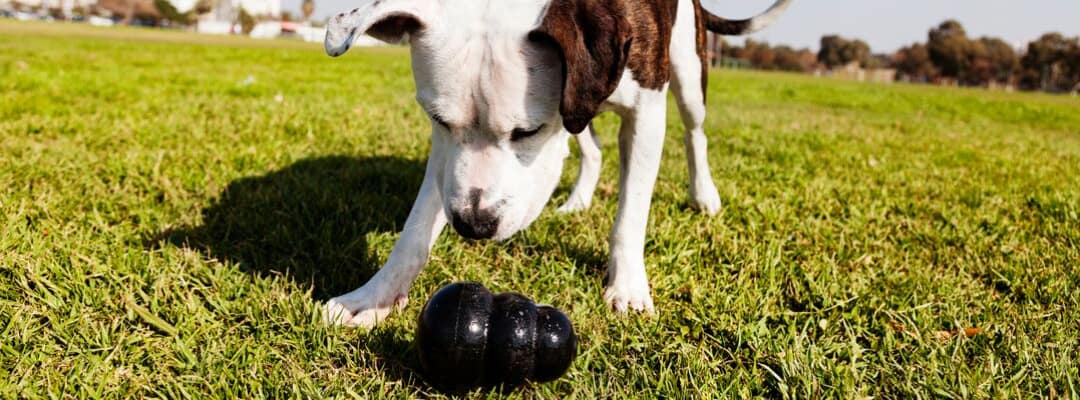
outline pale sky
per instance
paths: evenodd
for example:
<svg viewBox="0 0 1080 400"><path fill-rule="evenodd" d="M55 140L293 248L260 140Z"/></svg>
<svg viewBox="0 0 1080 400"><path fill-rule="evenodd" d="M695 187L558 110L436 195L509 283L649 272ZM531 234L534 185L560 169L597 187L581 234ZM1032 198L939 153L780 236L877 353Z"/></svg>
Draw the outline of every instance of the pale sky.
<svg viewBox="0 0 1080 400"><path fill-rule="evenodd" d="M1046 32L1057 31L1069 36L1080 36L1080 0L795 0L786 14L771 27L750 37L756 40L764 40L774 44L786 44L816 50L821 36L829 33L866 40L875 52L889 52L917 41L925 43L928 30L945 19L952 18L959 20L973 37L988 35L1000 37L1015 46L1022 46ZM724 17L741 18L756 14L769 6L773 0L713 0L719 13ZM353 8L358 0L316 0L316 17L320 19L341 11ZM298 15L300 0L283 0L283 9ZM728 41L742 42L736 37Z"/></svg>

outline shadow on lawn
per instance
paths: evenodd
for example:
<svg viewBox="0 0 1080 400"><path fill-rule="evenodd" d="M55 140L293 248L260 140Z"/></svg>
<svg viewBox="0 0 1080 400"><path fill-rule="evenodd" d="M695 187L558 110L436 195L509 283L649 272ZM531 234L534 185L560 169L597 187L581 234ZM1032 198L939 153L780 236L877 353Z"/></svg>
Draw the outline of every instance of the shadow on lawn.
<svg viewBox="0 0 1080 400"><path fill-rule="evenodd" d="M196 249L225 262L234 262L244 271L261 276L286 276L302 287L312 286L314 299L322 301L359 287L380 268L381 262L369 249L366 237L368 233L396 233L403 224L423 178L424 162L393 157L357 157L331 156L304 160L262 176L239 179L229 184L214 203L203 211L203 225L195 227L175 229L159 235L151 245L169 244Z"/></svg>
<svg viewBox="0 0 1080 400"><path fill-rule="evenodd" d="M202 225L168 230L148 240L147 247L173 246L191 248L224 262L236 263L244 272L263 277L283 276L303 288L311 287L315 300L322 301L356 288L366 282L381 266L382 259L371 252L366 238L369 233L391 233L396 235L403 225L423 178L424 162L396 157L357 157L334 156L302 160L285 168L260 176L234 180L203 213ZM411 342L402 339L399 331L376 329L365 335L362 346L376 355L378 361L369 365L384 372L389 378L426 391L416 354ZM592 260L595 255L572 246L570 253L574 256ZM351 357L352 352L344 352L341 357Z"/></svg>
<svg viewBox="0 0 1080 400"><path fill-rule="evenodd" d="M366 282L380 267L382 260L370 250L367 238L369 233L397 233L403 225L423 178L424 161L394 157L360 157L330 156L303 160L265 175L235 180L221 193L217 200L203 211L202 225L166 231L150 241L149 246L168 245L191 248L222 261L235 263L245 272L262 277L283 276L302 288L311 287L314 300L322 301L356 288ZM375 354L378 361L368 366L382 371L390 378L418 388L423 388L415 349L394 330L376 329L366 336L361 346ZM352 357L353 352L345 352L341 357Z"/></svg>

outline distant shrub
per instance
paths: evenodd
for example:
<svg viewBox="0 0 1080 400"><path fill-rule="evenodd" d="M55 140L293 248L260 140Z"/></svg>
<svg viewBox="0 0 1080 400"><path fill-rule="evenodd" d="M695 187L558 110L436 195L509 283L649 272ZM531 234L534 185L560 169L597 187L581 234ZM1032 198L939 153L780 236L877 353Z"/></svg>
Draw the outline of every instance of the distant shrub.
<svg viewBox="0 0 1080 400"><path fill-rule="evenodd" d="M241 8L239 12L238 20L243 34L248 36L253 29L256 23L256 19L242 8Z"/></svg>

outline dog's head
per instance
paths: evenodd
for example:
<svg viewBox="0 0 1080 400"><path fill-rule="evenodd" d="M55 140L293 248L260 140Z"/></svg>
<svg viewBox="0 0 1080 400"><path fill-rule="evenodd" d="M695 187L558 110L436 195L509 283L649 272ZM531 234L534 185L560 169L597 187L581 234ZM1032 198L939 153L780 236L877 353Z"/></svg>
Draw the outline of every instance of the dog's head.
<svg viewBox="0 0 1080 400"><path fill-rule="evenodd" d="M630 32L619 0L364 0L364 5L331 18L325 42L326 52L334 57L346 52L356 36L364 33L387 42L409 41L418 101L433 123L431 164L442 195L443 206L455 229L465 237L504 239L529 225L540 213L558 183L568 150L567 133L581 133L596 114L602 102L613 92L625 68Z"/></svg>

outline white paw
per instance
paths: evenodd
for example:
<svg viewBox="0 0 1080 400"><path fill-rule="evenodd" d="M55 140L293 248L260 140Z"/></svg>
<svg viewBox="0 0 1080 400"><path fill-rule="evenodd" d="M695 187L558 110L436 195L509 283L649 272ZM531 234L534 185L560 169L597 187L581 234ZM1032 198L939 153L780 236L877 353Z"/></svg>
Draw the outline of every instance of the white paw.
<svg viewBox="0 0 1080 400"><path fill-rule="evenodd" d="M557 212L562 214L573 213L583 211L589 208L589 203L575 196L571 196L564 204L557 209Z"/></svg>
<svg viewBox="0 0 1080 400"><path fill-rule="evenodd" d="M404 308L408 301L407 296L402 295L385 302L375 302L371 296L354 295L352 293L334 298L328 301L324 309L324 322L331 325L337 325L353 327L371 328L382 321L395 310Z"/></svg>
<svg viewBox="0 0 1080 400"><path fill-rule="evenodd" d="M604 297L605 302L619 313L625 313L629 311L635 311L644 312L650 314L654 314L654 308L647 280L642 279L629 282L617 282L613 284L609 284L605 290Z"/></svg>
<svg viewBox="0 0 1080 400"><path fill-rule="evenodd" d="M691 190L692 206L696 209L709 215L715 215L721 210L721 200L715 187L711 183L702 188L694 190L694 189Z"/></svg>

